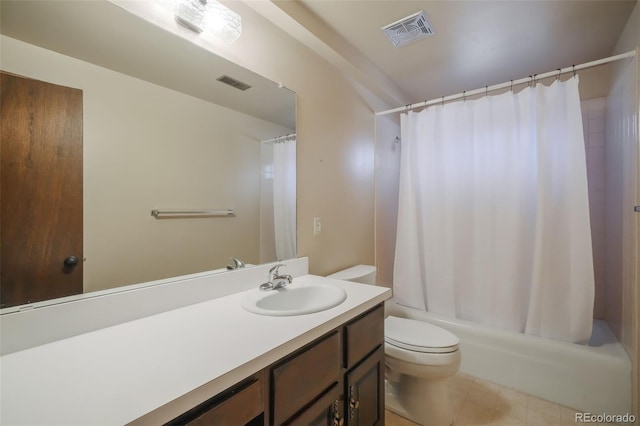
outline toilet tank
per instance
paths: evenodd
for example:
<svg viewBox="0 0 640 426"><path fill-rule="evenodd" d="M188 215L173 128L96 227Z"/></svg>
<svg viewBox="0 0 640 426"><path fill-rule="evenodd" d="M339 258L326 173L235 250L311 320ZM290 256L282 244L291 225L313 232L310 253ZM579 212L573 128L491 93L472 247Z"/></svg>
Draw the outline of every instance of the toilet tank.
<svg viewBox="0 0 640 426"><path fill-rule="evenodd" d="M376 267L371 265L358 265L342 270L327 276L327 278L337 279L342 280L374 285L376 284Z"/></svg>

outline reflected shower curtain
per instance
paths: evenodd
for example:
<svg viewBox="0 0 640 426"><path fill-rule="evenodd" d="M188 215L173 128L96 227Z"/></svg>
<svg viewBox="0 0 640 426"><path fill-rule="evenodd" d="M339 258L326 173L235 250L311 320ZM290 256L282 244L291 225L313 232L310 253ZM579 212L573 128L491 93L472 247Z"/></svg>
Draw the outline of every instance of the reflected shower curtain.
<svg viewBox="0 0 640 426"><path fill-rule="evenodd" d="M394 297L401 304L498 328L577 343L587 343L591 333L594 292L594 282L585 154L577 76L565 82L556 81L550 86L529 87L516 94L510 92L477 100L440 105L401 117L402 142L398 226L394 273Z"/></svg>
<svg viewBox="0 0 640 426"><path fill-rule="evenodd" d="M274 225L276 253L277 260L291 259L296 257L296 140L287 139L283 141L276 141L273 146L273 183Z"/></svg>

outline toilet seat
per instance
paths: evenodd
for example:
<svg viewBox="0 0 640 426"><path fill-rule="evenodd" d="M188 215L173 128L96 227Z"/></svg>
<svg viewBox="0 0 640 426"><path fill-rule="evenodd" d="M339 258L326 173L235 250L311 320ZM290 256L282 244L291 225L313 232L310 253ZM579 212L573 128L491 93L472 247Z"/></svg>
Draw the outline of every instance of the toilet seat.
<svg viewBox="0 0 640 426"><path fill-rule="evenodd" d="M459 339L452 333L437 326L424 322L398 317L390 316L385 319L385 342L390 345L410 351L424 353L450 353L458 350Z"/></svg>

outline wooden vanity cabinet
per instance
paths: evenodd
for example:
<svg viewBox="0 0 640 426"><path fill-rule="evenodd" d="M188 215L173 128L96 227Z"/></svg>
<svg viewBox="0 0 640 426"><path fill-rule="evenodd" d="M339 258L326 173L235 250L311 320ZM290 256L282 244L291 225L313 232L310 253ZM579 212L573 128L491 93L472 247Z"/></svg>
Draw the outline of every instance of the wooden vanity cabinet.
<svg viewBox="0 0 640 426"><path fill-rule="evenodd" d="M271 369L273 410L269 425L354 425L371 426L384 424L384 306L379 305L312 343L284 361L284 365L295 364L297 373L289 375L284 382L279 374L282 367L280 363ZM288 405L284 417L278 414L284 412L280 407L283 402L283 393L288 400L291 393L304 396L296 399L295 403ZM342 343L342 351L337 353L338 337ZM324 371L315 372L320 366ZM335 364L341 366L335 371ZM331 350L327 350L329 345L331 341Z"/></svg>
<svg viewBox="0 0 640 426"><path fill-rule="evenodd" d="M385 371L384 356L384 305L380 305L344 325L345 345L344 363L345 367L344 378L344 393L345 421L347 426L358 425L365 426L384 425L384 375Z"/></svg>
<svg viewBox="0 0 640 426"><path fill-rule="evenodd" d="M384 310L381 304L308 344L253 376L168 423L172 426L182 425L249 426L265 425L358 426L384 426Z"/></svg>

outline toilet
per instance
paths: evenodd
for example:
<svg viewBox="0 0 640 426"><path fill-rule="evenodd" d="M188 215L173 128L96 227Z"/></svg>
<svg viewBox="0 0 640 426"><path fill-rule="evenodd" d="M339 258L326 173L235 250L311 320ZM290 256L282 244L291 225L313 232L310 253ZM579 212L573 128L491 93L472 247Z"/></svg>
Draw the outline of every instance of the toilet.
<svg viewBox="0 0 640 426"><path fill-rule="evenodd" d="M447 384L450 378L458 371L461 360L458 338L450 332L432 324L414 320L392 316L385 318L385 344L386 384L385 399L386 408L421 425L430 426L448 426L454 422L454 413ZM376 267L369 265L358 265L327 276L330 278L375 285Z"/></svg>

